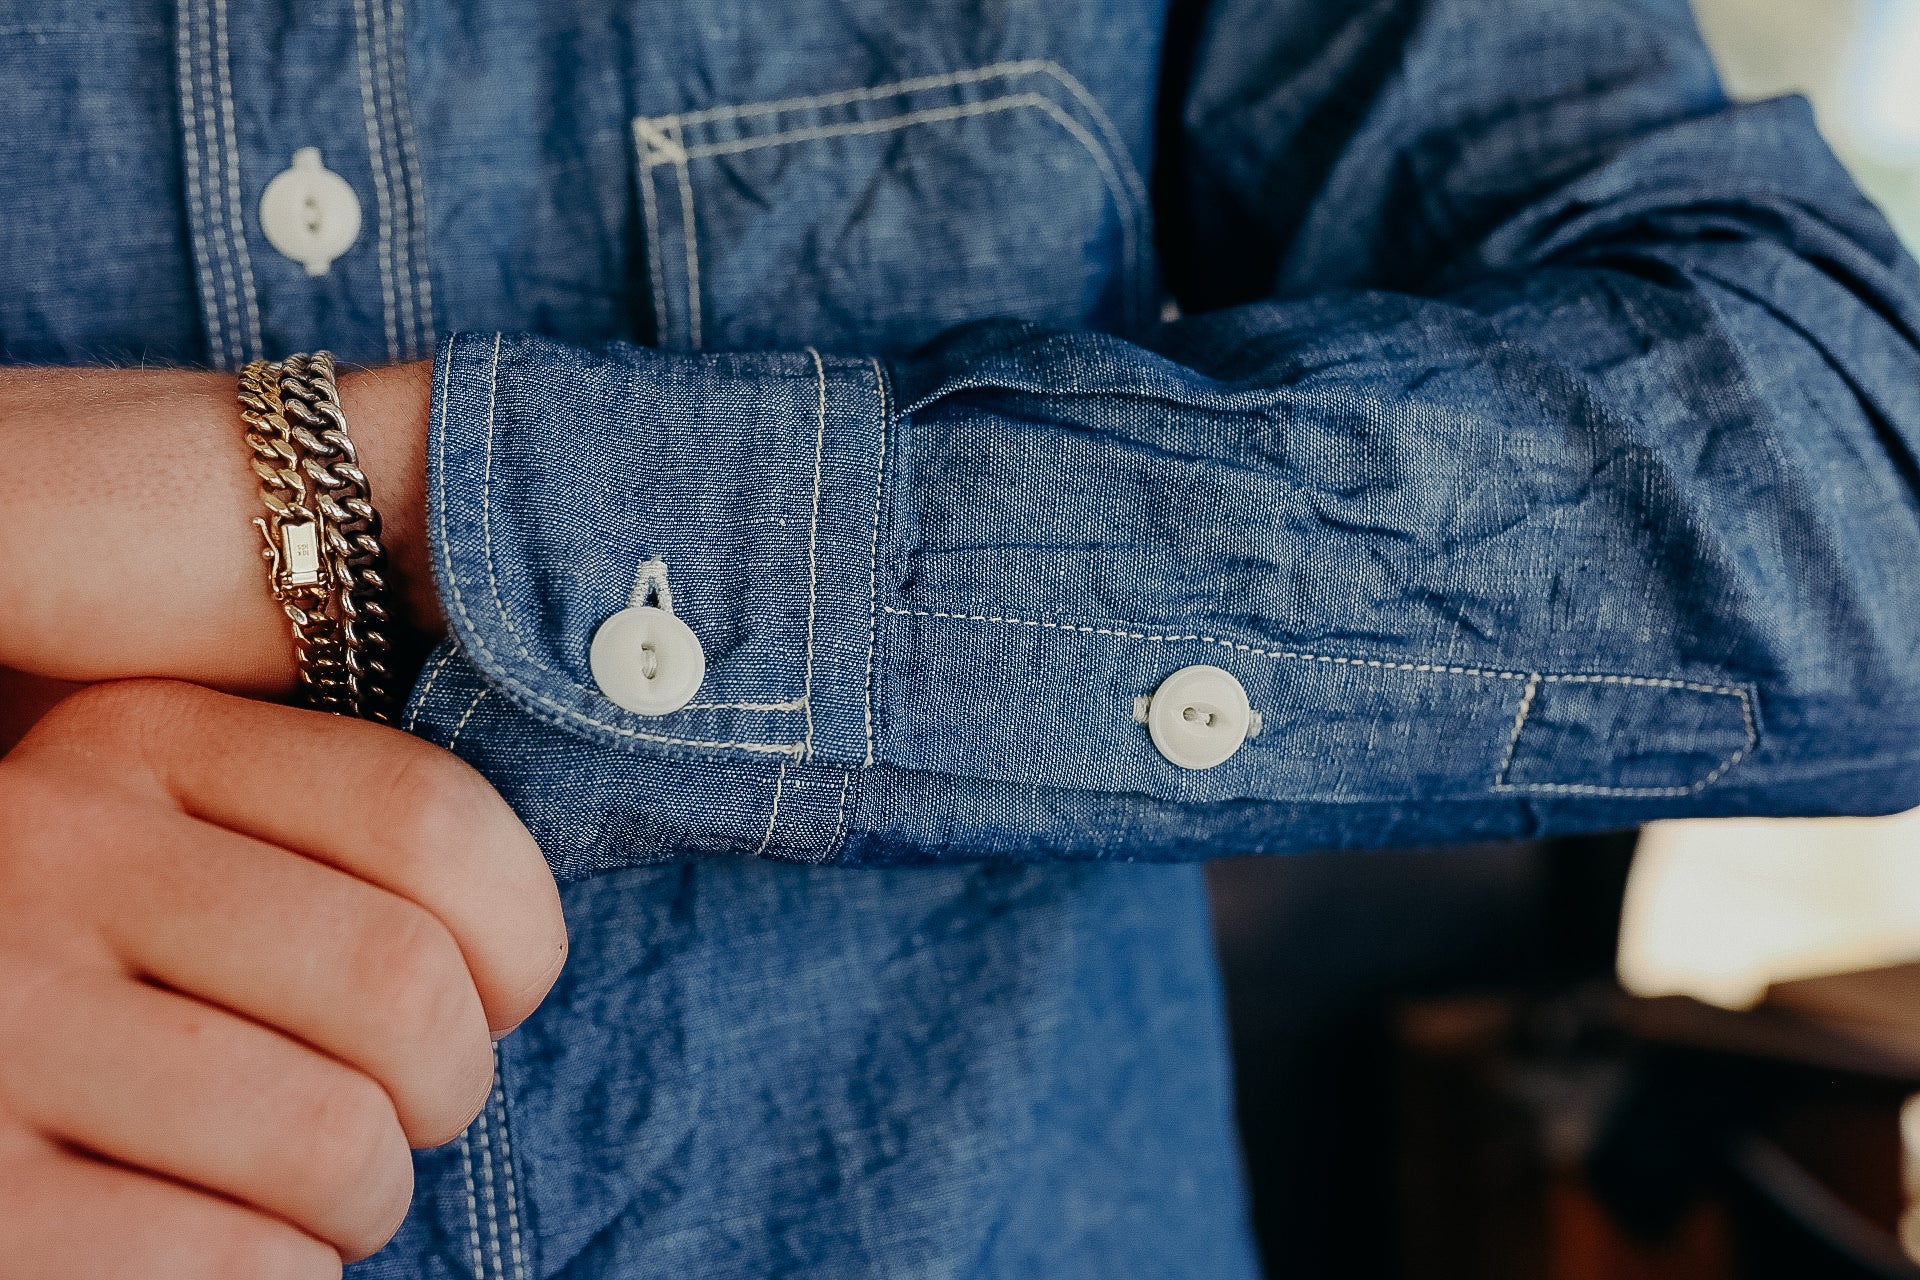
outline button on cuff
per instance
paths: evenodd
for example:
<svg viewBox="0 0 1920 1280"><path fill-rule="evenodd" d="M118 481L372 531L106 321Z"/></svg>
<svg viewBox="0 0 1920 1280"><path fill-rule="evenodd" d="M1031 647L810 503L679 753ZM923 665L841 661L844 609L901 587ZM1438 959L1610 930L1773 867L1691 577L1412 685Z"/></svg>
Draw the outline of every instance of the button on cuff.
<svg viewBox="0 0 1920 1280"><path fill-rule="evenodd" d="M1203 770L1218 766L1233 756L1257 728L1257 716L1239 679L1223 669L1212 665L1193 665L1181 669L1164 679L1152 695L1136 705L1136 718L1143 716L1154 745L1168 761L1184 769Z"/></svg>
<svg viewBox="0 0 1920 1280"><path fill-rule="evenodd" d="M595 632L588 659L596 685L612 703L641 716L661 716L679 710L689 702L705 678L705 653L695 633L685 622L665 609L649 606L626 608L608 618Z"/></svg>

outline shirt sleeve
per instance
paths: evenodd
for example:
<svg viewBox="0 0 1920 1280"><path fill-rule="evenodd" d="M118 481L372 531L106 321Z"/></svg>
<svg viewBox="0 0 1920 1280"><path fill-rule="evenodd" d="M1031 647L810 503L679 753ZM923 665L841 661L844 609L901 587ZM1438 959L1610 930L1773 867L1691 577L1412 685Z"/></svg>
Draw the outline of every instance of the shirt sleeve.
<svg viewBox="0 0 1920 1280"><path fill-rule="evenodd" d="M1682 3L1451 3L1322 5L1318 27L1271 17L1303 6L1232 0L1204 19L1160 162L1170 281L1191 313L1134 340L996 321L961 328L907 359L801 352L686 355L624 345L583 350L525 335L457 334L439 350L430 447L432 536L454 640L427 666L413 714L475 761L527 815L563 875L696 852L857 863L1006 858L1176 858L1334 846L1434 843L1623 826L1666 815L1884 813L1920 802L1920 271L1827 151L1803 102L1726 103ZM605 697L589 662L595 632L659 566L707 664L693 702L667 715L638 716ZM1135 703L1188 666L1219 667L1245 690L1259 726L1223 764L1186 769L1158 751Z"/></svg>

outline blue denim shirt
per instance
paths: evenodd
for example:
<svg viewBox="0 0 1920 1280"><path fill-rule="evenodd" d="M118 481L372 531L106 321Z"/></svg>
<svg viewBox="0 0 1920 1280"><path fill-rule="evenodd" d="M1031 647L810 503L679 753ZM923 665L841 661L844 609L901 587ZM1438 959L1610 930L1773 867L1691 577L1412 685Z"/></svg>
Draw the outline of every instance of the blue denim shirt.
<svg viewBox="0 0 1920 1280"><path fill-rule="evenodd" d="M1545 833L1702 814L1882 812L1920 802L1920 272L1822 144L1801 101L1729 105L1681 0L1069 0L991 5L890 0L627 0L84 5L0 0L0 354L9 361L210 363L326 346L358 362L434 356L429 525L452 634L413 691L411 724L479 765L525 816L567 888L575 958L543 1012L501 1048L501 1087L465 1139L422 1157L416 1214L365 1276L1248 1275L1204 904L1192 867L1120 863ZM594 680L590 641L657 560L707 662L695 700L666 716L625 711ZM1199 664L1229 671L1260 716L1261 730L1218 768L1187 770L1160 753L1132 710L1170 671ZM262 195L305 147L351 191L360 229L320 271L276 248Z"/></svg>

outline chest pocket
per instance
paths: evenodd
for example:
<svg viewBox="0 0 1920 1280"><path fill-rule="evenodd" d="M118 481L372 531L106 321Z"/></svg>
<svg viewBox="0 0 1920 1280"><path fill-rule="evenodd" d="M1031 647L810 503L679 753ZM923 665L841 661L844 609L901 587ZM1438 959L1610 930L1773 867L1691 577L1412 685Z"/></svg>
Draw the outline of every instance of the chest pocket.
<svg viewBox="0 0 1920 1280"><path fill-rule="evenodd" d="M963 321L998 316L1128 333L1145 322L1151 302L1150 234L1145 187L1113 123L1087 89L1054 62L1031 60L810 96L726 106L633 120L651 299L661 346L676 349L749 349L811 344L830 350L899 353Z"/></svg>

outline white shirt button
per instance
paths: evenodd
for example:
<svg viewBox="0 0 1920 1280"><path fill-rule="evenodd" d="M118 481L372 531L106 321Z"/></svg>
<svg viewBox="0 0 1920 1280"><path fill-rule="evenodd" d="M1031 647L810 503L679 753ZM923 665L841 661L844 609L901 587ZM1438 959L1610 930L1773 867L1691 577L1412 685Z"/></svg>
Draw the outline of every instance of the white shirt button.
<svg viewBox="0 0 1920 1280"><path fill-rule="evenodd" d="M697 636L687 624L667 610L650 606L626 608L608 618L595 632L589 655L591 672L601 692L610 700L628 711L645 716L660 716L680 709L690 701L705 677L705 655Z"/></svg>
<svg viewBox="0 0 1920 1280"><path fill-rule="evenodd" d="M1145 718L1153 744L1168 761L1180 767L1197 771L1215 767L1234 755L1250 735L1255 721L1246 690L1230 672L1211 665L1192 665L1170 674L1146 701Z"/></svg>
<svg viewBox="0 0 1920 1280"><path fill-rule="evenodd" d="M353 189L343 177L325 168L318 148L308 147L294 152L291 166L274 177L262 193L259 212L262 230L271 245L283 255L303 265L310 276L326 275L332 261L354 244L361 226L361 206Z"/></svg>

